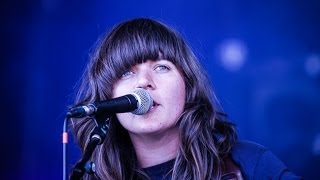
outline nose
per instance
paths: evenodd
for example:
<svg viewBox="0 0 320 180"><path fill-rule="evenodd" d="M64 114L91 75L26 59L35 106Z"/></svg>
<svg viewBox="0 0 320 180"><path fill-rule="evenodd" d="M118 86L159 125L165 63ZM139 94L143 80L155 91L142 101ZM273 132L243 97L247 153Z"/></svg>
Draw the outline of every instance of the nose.
<svg viewBox="0 0 320 180"><path fill-rule="evenodd" d="M138 74L136 84L136 88L150 89L154 89L155 87L154 79L152 73L153 72L145 71L140 71Z"/></svg>

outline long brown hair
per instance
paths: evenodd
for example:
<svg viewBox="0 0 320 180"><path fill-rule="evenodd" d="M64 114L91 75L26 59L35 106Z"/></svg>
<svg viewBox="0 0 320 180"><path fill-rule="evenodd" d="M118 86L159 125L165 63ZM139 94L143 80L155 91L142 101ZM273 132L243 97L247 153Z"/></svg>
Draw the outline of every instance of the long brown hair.
<svg viewBox="0 0 320 180"><path fill-rule="evenodd" d="M184 111L178 121L180 137L180 145L178 154L176 158L172 174L172 179L219 179L221 175L221 168L222 158L228 154L236 138L236 134L232 124L224 120L224 116L222 113L216 98L212 90L208 77L191 49L179 33L172 28L158 21L144 18L140 18L127 21L120 24L115 27L106 35L101 39L95 51L91 56L90 61L82 78L82 83L79 89L75 104L78 105L104 100L112 97L112 89L113 85L125 71L134 65L141 63L147 60L157 60L161 57L170 61L176 65L183 75L186 86L186 102ZM114 115L110 120L110 128L105 141L93 153L92 160L96 165L96 177L85 176L88 179L92 178L103 179L134 179L138 178L149 179L137 166L137 161L134 150L127 131L122 127ZM75 136L82 150L84 149L90 134L95 125L94 121L90 118L85 118L81 119L73 119L73 128Z"/></svg>

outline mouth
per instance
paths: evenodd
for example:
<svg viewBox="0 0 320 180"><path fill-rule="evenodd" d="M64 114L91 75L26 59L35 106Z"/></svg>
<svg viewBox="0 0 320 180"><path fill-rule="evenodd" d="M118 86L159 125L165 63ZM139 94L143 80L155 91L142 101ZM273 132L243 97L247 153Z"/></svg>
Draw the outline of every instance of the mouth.
<svg viewBox="0 0 320 180"><path fill-rule="evenodd" d="M153 101L153 104L150 109L151 110L159 106L159 104L157 102Z"/></svg>

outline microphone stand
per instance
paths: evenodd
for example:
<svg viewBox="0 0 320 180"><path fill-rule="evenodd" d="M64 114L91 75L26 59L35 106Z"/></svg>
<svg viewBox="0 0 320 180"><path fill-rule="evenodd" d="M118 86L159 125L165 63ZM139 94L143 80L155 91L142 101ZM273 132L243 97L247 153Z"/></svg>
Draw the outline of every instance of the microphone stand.
<svg viewBox="0 0 320 180"><path fill-rule="evenodd" d="M86 147L83 155L81 159L75 166L73 170L71 175L70 180L80 180L85 173L92 174L95 172L95 167L94 163L90 161L90 159L97 145L98 145L102 144L107 134L109 127L108 123L109 119L109 117L108 116L106 120L101 121L97 121L97 117L94 119L97 125L92 132L90 136L90 139Z"/></svg>

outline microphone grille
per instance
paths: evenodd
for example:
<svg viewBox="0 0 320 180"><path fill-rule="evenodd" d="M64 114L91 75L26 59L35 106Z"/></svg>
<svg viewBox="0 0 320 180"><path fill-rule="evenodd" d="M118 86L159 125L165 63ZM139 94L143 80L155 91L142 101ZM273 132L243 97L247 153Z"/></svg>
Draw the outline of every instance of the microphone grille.
<svg viewBox="0 0 320 180"><path fill-rule="evenodd" d="M137 108L133 111L132 112L133 114L140 115L145 114L149 111L153 104L153 101L151 97L148 92L144 89L140 88L138 88L133 91L132 95L134 95L138 101L138 103Z"/></svg>

